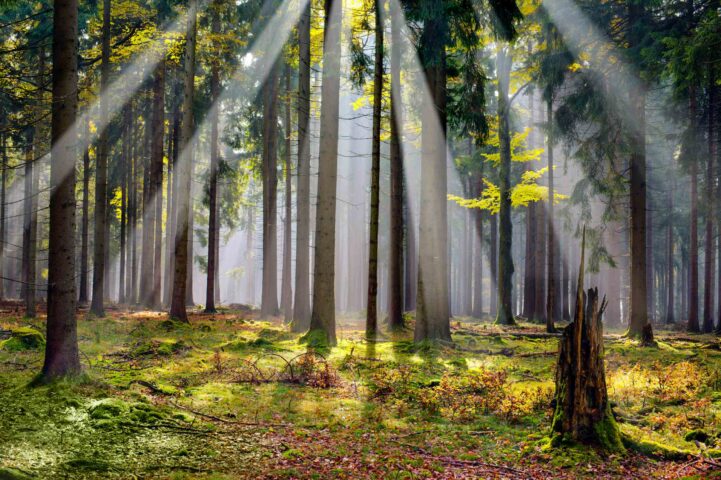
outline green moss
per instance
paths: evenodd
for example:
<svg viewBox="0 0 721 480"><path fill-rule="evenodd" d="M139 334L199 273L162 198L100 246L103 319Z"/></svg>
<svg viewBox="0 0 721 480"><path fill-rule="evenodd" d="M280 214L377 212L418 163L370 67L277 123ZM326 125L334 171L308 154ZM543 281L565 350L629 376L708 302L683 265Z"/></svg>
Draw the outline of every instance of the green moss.
<svg viewBox="0 0 721 480"><path fill-rule="evenodd" d="M14 352L18 351L42 349L45 345L45 339L42 333L32 328L26 327L21 327L12 330L12 336L8 339L0 343L0 347L4 350Z"/></svg>
<svg viewBox="0 0 721 480"><path fill-rule="evenodd" d="M684 440L688 442L698 441L699 442L705 443L710 439L710 435L704 431L700 429L696 429L688 432L684 435Z"/></svg>
<svg viewBox="0 0 721 480"><path fill-rule="evenodd" d="M607 411L602 420L594 425L594 429L598 440L603 449L608 452L620 453L625 452L625 449L621 438L621 434L617 424L613 416L609 405Z"/></svg>
<svg viewBox="0 0 721 480"><path fill-rule="evenodd" d="M24 472L14 468L4 467L0 467L0 480L29 480L33 478L32 476Z"/></svg>
<svg viewBox="0 0 721 480"><path fill-rule="evenodd" d="M645 455L670 460L684 460L693 453L687 450L683 450L672 446L662 444L651 440L645 439L636 440L627 435L622 435L622 439L625 446L629 449L636 451Z"/></svg>
<svg viewBox="0 0 721 480"><path fill-rule="evenodd" d="M95 402L91 405L88 411L90 418L98 420L103 419L110 419L118 417L128 412L130 407L122 400L115 398L106 398Z"/></svg>

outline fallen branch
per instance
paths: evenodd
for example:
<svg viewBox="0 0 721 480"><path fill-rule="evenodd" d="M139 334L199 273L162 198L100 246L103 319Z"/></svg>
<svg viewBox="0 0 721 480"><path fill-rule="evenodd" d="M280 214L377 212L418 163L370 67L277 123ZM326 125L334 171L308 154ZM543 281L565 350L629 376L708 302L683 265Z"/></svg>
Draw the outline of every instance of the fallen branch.
<svg viewBox="0 0 721 480"><path fill-rule="evenodd" d="M267 423L259 422L253 422L233 421L224 419L213 415L198 411L171 401L167 402L174 407L187 411L195 415L226 424L246 426L265 427L279 427L288 428L293 427L293 425L287 424Z"/></svg>

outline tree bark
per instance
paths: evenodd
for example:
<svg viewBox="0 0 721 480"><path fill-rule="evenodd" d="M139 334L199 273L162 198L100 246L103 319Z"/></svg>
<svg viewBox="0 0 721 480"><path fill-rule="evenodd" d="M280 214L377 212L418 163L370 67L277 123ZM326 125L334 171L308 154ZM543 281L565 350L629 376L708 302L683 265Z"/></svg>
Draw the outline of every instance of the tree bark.
<svg viewBox="0 0 721 480"><path fill-rule="evenodd" d="M293 316L292 267L292 176L291 143L292 134L291 111L291 98L292 92L291 88L292 72L290 64L286 63L285 68L285 139L284 151L285 167L284 222L281 301L281 308L283 312L285 323L291 323Z"/></svg>
<svg viewBox="0 0 721 480"><path fill-rule="evenodd" d="M443 4L432 0L423 0L421 4L426 16L420 42L425 76L432 98L424 99L422 113L421 196L418 247L418 276L416 318L414 337L415 342L431 340L451 341L448 282L447 213L446 104L446 54L445 49L448 32L448 26Z"/></svg>
<svg viewBox="0 0 721 480"><path fill-rule="evenodd" d="M548 187L549 191L547 223L547 287L546 310L546 332L551 333L556 331L554 321L558 312L556 295L557 269L556 253L557 247L555 239L554 218L554 199L555 195L554 184L554 141L553 124L554 120L553 111L553 97L551 96L547 101L547 121L548 135L547 148L548 170Z"/></svg>
<svg viewBox="0 0 721 480"><path fill-rule="evenodd" d="M653 343L653 335L648 316L647 303L646 252L646 204L647 200L646 177L646 114L645 110L646 96L646 87L642 84L643 80L637 77L639 84L631 94L633 118L637 121L630 133L631 154L630 159L630 216L631 236L630 240L631 260L630 320L628 333L630 337L638 338L644 345ZM640 4L631 4L629 8L629 19L632 24L644 14L645 7ZM634 34L630 41L632 47L639 45L640 41Z"/></svg>
<svg viewBox="0 0 721 480"><path fill-rule="evenodd" d="M185 67L181 132L179 142L179 158L176 166L177 186L176 196L177 212L174 265L173 290L171 300L170 316L184 322L188 321L186 306L186 288L188 287L189 229L191 177L193 118L192 105L193 107L196 52L197 26L197 0L191 0L188 17L184 63Z"/></svg>
<svg viewBox="0 0 721 480"><path fill-rule="evenodd" d="M378 248L379 226L380 180L381 119L382 111L383 81L383 56L384 28L381 11L383 7L382 0L375 0L375 48L373 102L372 143L371 166L370 203L369 248L368 271L368 283L366 309L366 330L365 334L367 339L374 340L377 334L378 286Z"/></svg>
<svg viewBox="0 0 721 480"><path fill-rule="evenodd" d="M318 178L318 194L316 216L316 239L314 261L314 292L310 326L310 332L317 331L331 345L336 344L335 307L335 235L338 134L341 49L340 44L340 35L342 20L342 3L338 0L325 0L325 22L323 56L323 68L320 137L320 148Z"/></svg>
<svg viewBox="0 0 721 480"><path fill-rule="evenodd" d="M674 257L673 218L674 196L676 180L674 178L671 183L671 187L667 193L667 206L669 218L667 223L666 254L666 260L667 274L666 287L667 291L665 324L675 324L675 317L674 264Z"/></svg>
<svg viewBox="0 0 721 480"><path fill-rule="evenodd" d="M108 116L108 106L109 100L106 89L109 84L110 66L110 19L111 9L110 0L103 0L103 27L101 57L100 104L100 119L104 127L100 133L96 163L95 207L94 212L94 247L92 303L90 309L91 313L99 317L104 317L105 273L105 252L108 247L105 232L107 217L107 194L109 149L108 134L109 121Z"/></svg>
<svg viewBox="0 0 721 480"><path fill-rule="evenodd" d="M46 346L42 377L48 380L61 377L77 375L81 369L77 344L75 262L74 243L75 221L75 185L76 135L75 126L77 111L78 7L77 0L55 0L53 14L51 146L51 184L48 289L48 306Z"/></svg>
<svg viewBox="0 0 721 480"><path fill-rule="evenodd" d="M215 289L219 287L215 283L217 264L218 225L219 221L217 201L218 191L219 136L219 122L220 72L219 57L212 61L210 85L211 94L210 125L211 130L210 137L209 199L208 251L207 258L206 299L205 313L216 313L215 298ZM217 36L220 32L220 18L218 10L219 5L215 5L212 11L211 29L213 34ZM221 56L220 45L215 45L216 55Z"/></svg>
<svg viewBox="0 0 721 480"><path fill-rule="evenodd" d="M22 288L25 305L25 316L33 319L36 315L35 300L35 241L36 233L35 231L36 223L32 220L35 213L33 206L35 196L34 183L34 175L35 151L33 145L35 141L35 128L31 126L25 139L27 143L26 152L24 174L23 226L22 272L23 284Z"/></svg>
<svg viewBox="0 0 721 480"><path fill-rule="evenodd" d="M500 151L499 191L500 195L499 226L499 251L497 279L498 297L498 309L496 319L496 323L504 325L511 325L515 324L512 307L512 280L514 269L512 254L512 232L510 192L511 146L509 118L510 114L510 104L508 98L508 92L512 60L505 49L501 48L497 56L498 84L498 111Z"/></svg>
<svg viewBox="0 0 721 480"><path fill-rule="evenodd" d="M404 327L403 252L404 235L403 228L403 163L401 139L403 122L402 97L400 78L401 58L400 38L401 20L398 2L390 1L391 29L391 72L390 153L390 174L389 217L390 227L388 281L388 321L390 329L400 329Z"/></svg>
<svg viewBox="0 0 721 480"><path fill-rule="evenodd" d="M598 288L589 289L585 295L583 290L584 262L585 254L582 247L574 321L564 330L559 349L559 355L556 373L555 413L553 417L552 431L562 437L567 436L575 441L596 445L607 451L621 452L625 450L621 441L620 432L613 416L608 396L605 375L602 315L606 306L605 299L599 302ZM585 242L585 231L583 237Z"/></svg>
<svg viewBox="0 0 721 480"><path fill-rule="evenodd" d="M711 333L714 329L714 301L715 289L714 285L715 275L715 203L714 198L715 166L717 154L716 107L718 90L716 84L714 67L709 67L709 82L708 137L708 152L706 178L706 221L704 263L704 311L702 327L703 333Z"/></svg>
<svg viewBox="0 0 721 480"><path fill-rule="evenodd" d="M295 290L293 316L291 328L294 332L304 332L310 327L310 282L309 278L310 260L310 134L309 126L310 118L310 35L311 7L309 1L300 17L298 28L299 62L298 99L297 105L298 125L298 155L296 200L297 206Z"/></svg>
<svg viewBox="0 0 721 480"><path fill-rule="evenodd" d="M689 251L688 282L688 321L687 328L689 332L700 332L699 313L699 298L698 286L699 279L698 264L698 173L697 158L692 158L690 162L691 197L690 218ZM698 136L696 131L697 123L697 105L696 90L692 84L689 93L689 126L693 140L691 152L695 152L696 150Z"/></svg>

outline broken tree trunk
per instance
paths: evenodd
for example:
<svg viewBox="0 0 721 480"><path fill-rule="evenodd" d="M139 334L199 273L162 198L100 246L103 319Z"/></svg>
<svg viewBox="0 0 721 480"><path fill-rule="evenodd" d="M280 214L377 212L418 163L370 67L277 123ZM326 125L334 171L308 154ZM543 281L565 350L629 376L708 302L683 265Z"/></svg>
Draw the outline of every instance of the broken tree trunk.
<svg viewBox="0 0 721 480"><path fill-rule="evenodd" d="M607 304L605 298L599 303L598 288L589 289L584 295L583 284L585 251L582 244L581 262L579 272L576 305L573 322L565 328L560 344L556 378L555 409L552 426L554 437L554 443L565 438L586 444L592 444L608 451L624 451L619 430L612 413L608 398L605 376L603 341L602 314Z"/></svg>

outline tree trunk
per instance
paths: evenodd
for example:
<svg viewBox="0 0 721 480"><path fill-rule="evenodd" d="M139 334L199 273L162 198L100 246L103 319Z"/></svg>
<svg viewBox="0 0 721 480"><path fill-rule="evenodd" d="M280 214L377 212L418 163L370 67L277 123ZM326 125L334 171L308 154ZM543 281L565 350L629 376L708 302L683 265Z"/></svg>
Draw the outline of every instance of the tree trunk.
<svg viewBox="0 0 721 480"><path fill-rule="evenodd" d="M180 92L182 86L180 82L175 82L175 100L173 108L172 152L169 159L168 168L167 195L168 201L166 209L166 259L165 276L164 299L163 304L167 306L171 305L172 291L174 283L173 277L174 273L174 261L176 234L177 218L177 176L175 172L179 155L181 122L182 115L180 102L176 100L183 95Z"/></svg>
<svg viewBox="0 0 721 480"><path fill-rule="evenodd" d="M699 284L698 261L698 165L697 167L698 158L694 157L690 162L691 197L690 218L689 251L688 282L688 323L687 328L689 332L700 332L699 313L699 295L698 288ZM697 123L697 107L696 90L692 84L689 93L690 100L689 107L689 126L693 141L691 152L696 152L698 135L696 131Z"/></svg>
<svg viewBox="0 0 721 480"><path fill-rule="evenodd" d="M674 194L676 182L675 177L671 183L670 189L667 194L667 210L669 218L667 224L667 235L666 256L667 278L666 282L667 296L665 324L675 324L674 272L674 253L673 220Z"/></svg>
<svg viewBox="0 0 721 480"><path fill-rule="evenodd" d="M505 49L501 47L497 57L498 69L498 111L500 151L499 191L500 195L499 226L499 252L497 277L498 301L498 309L496 319L496 323L504 325L511 325L515 324L512 307L512 280L514 269L512 254L512 233L510 192L511 150L510 125L509 127L510 105L508 98L508 92L512 60Z"/></svg>
<svg viewBox="0 0 721 480"><path fill-rule="evenodd" d="M391 71L390 154L390 172L389 217L390 227L388 281L388 321L390 329L400 329L404 327L403 312L404 308L403 273L403 164L401 140L403 120L402 97L400 78L401 59L400 36L401 20L398 2L390 1L391 25Z"/></svg>
<svg viewBox="0 0 721 480"><path fill-rule="evenodd" d="M217 57L211 64L210 93L211 97L210 122L210 159L209 182L209 209L208 242L205 313L216 313L215 298L215 289L219 287L215 282L218 259L216 255L218 239L218 208L217 204L218 186L219 140L219 113L220 107L219 103L220 91L220 67L219 63L221 54L220 45L215 45ZM219 5L215 5L212 11L211 31L216 37L220 32L220 18L218 10Z"/></svg>
<svg viewBox="0 0 721 480"><path fill-rule="evenodd" d="M423 101L422 122L421 193L418 247L418 276L416 318L414 341L434 340L451 341L448 284L447 213L446 106L446 56L445 49L448 26L443 4L432 0L422 0L421 5L427 15L420 41L425 76L431 96Z"/></svg>
<svg viewBox="0 0 721 480"><path fill-rule="evenodd" d="M606 306L605 299L599 304L598 288L589 289L585 295L583 289L584 264L585 254L582 247L574 321L564 329L563 336L560 342L558 362L556 372L555 410L552 427L553 432L561 436L568 436L574 441L595 445L611 452L624 452L619 430L612 413L607 391L605 375L602 315ZM582 241L585 241L585 230Z"/></svg>
<svg viewBox="0 0 721 480"><path fill-rule="evenodd" d="M162 177L163 173L165 114L165 62L161 61L156 68L153 89L152 133L149 184L150 190L149 194L150 200L149 209L144 218L144 232L146 221L148 229L152 229L149 234L152 256L143 264L148 263L152 272L150 287L146 301L146 306L158 310L161 306L160 298L161 274L162 232Z"/></svg>
<svg viewBox="0 0 721 480"><path fill-rule="evenodd" d="M633 117L637 122L631 130L630 135L631 152L630 161L630 224L631 234L630 243L631 263L630 318L628 335L639 339L643 345L653 343L653 333L648 319L647 302L646 256L646 204L647 200L646 183L646 114L645 110L646 96L646 87L640 84L631 95L632 101ZM629 5L629 19L632 24L644 14L645 7L640 4ZM633 37L630 42L632 46L639 44L639 39ZM638 82L644 81L639 78Z"/></svg>
<svg viewBox="0 0 721 480"><path fill-rule="evenodd" d="M192 105L193 107L197 29L197 0L192 0L189 6L184 63L185 67L181 131L179 142L179 158L176 166L177 186L176 196L177 212L174 265L173 289L171 301L170 316L184 322L188 321L186 306L186 290L188 286L189 230L191 175L193 122Z"/></svg>
<svg viewBox="0 0 721 480"><path fill-rule="evenodd" d="M286 63L285 68L285 139L284 151L285 167L284 221L282 275L281 304L285 323L291 323L293 316L293 307L292 302L293 298L292 285L292 183L291 142L292 135L291 112L291 82L292 72L290 64Z"/></svg>
<svg viewBox="0 0 721 480"><path fill-rule="evenodd" d="M35 151L33 145L35 141L35 127L29 127L26 139L27 144L26 151L24 174L23 224L22 267L23 273L22 278L24 283L22 284L23 297L25 304L26 317L32 318L36 317L35 300L35 224L33 217L35 213L33 209L33 201L35 197L34 183L34 175Z"/></svg>
<svg viewBox="0 0 721 480"><path fill-rule="evenodd" d="M318 193L316 215L316 240L314 260L314 292L310 326L310 332L318 331L330 345L336 344L335 307L335 232L339 105L341 49L340 38L342 19L342 3L338 0L325 0L325 28L324 33L320 139L320 148L318 178Z"/></svg>
<svg viewBox="0 0 721 480"><path fill-rule="evenodd" d="M309 126L310 118L310 33L311 9L309 1L301 15L298 27L299 59L299 73L297 110L298 118L298 154L296 203L297 204L295 289L293 317L291 328L294 332L304 332L310 327L310 282L309 278L310 258L310 134Z"/></svg>
<svg viewBox="0 0 721 480"><path fill-rule="evenodd" d="M554 184L554 141L553 124L554 120L553 113L553 97L551 96L547 101L547 121L548 135L547 148L548 170L548 191L549 197L548 201L547 222L547 286L546 309L546 332L551 333L556 332L554 321L558 314L556 289L557 275L556 266L557 268L556 253L557 247L555 239L554 222L554 199L555 195Z"/></svg>
<svg viewBox="0 0 721 480"><path fill-rule="evenodd" d="M378 256L379 218L380 189L381 123L383 87L383 58L384 28L381 11L383 7L382 0L375 0L375 51L374 74L372 138L370 202L369 248L368 271L368 283L366 309L366 338L373 341L377 335L378 285Z"/></svg>
<svg viewBox="0 0 721 480"><path fill-rule="evenodd" d="M129 224L128 220L129 202L128 203L130 170L129 166L131 161L130 157L131 151L131 124L132 120L130 108L126 107L124 110L123 125L123 144L121 174L122 183L121 198L120 241L120 257L119 280L119 303L126 303L126 261L129 230L128 226Z"/></svg>
<svg viewBox="0 0 721 480"><path fill-rule="evenodd" d="M715 250L714 246L715 238L715 203L714 198L715 166L717 154L716 123L716 109L717 91L714 68L709 67L709 80L708 139L708 151L706 179L706 229L704 261L704 312L702 328L703 333L711 333L714 328L714 301L715 289L714 285L715 275Z"/></svg>
<svg viewBox="0 0 721 480"><path fill-rule="evenodd" d="M262 162L263 170L262 174L263 184L263 272L261 310L261 317L264 318L278 315L279 311L278 303L277 278L277 147L277 113L278 91L278 61L274 61L263 89L264 116L263 121L263 145Z"/></svg>
<svg viewBox="0 0 721 480"><path fill-rule="evenodd" d="M483 228L484 212L480 208L473 211L473 219L475 226L477 240L475 243L476 252L474 262L474 280L473 303L472 311L475 318L482 318L483 314L483 247L484 235ZM475 195L478 199L482 197L484 187L483 178L483 160L480 163L480 169L474 180L476 186Z"/></svg>
<svg viewBox="0 0 721 480"><path fill-rule="evenodd" d="M105 235L105 226L107 218L107 198L108 164L109 149L108 134L109 121L108 116L108 106L109 100L106 89L109 84L110 66L110 0L103 0L103 29L101 54L102 58L100 88L100 113L101 123L104 127L100 133L98 149L96 157L96 175L94 221L94 250L93 273L93 286L92 301L90 310L94 315L101 317L105 315L104 308L105 252L107 248L107 239Z"/></svg>
<svg viewBox="0 0 721 480"><path fill-rule="evenodd" d="M7 133L2 133L2 139L3 145L0 185L0 277L4 276L5 252L5 246L7 235L6 229L7 213L6 196L8 165L8 156ZM0 300L5 299L5 290L4 286L5 282L3 278L0 278Z"/></svg>
<svg viewBox="0 0 721 480"><path fill-rule="evenodd" d="M77 0L55 0L53 12L53 34L51 144L51 182L48 289L47 337L42 377L47 380L67 376L77 375L81 369L77 342L75 274L75 187L76 135L75 126L77 111L78 7Z"/></svg>

